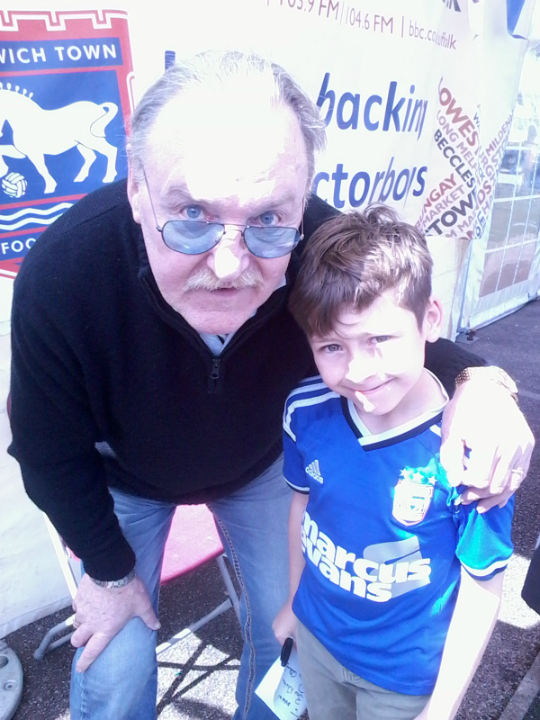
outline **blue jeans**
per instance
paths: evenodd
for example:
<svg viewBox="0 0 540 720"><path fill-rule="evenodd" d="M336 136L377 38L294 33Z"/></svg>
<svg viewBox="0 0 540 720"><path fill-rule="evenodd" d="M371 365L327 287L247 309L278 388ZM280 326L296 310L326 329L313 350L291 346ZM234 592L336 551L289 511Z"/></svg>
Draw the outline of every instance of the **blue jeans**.
<svg viewBox="0 0 540 720"><path fill-rule="evenodd" d="M236 691L238 707L233 720L275 720L275 716L253 692L270 666L279 655L280 648L273 634L272 623L277 612L288 596L288 550L287 527L291 493L282 476L282 460L279 460L248 486L225 498L210 504L228 556L236 572L242 591L240 611L244 644ZM77 673L74 668L82 649L75 654L72 672L70 707L72 720L152 720L156 719L157 665L155 653L157 634L149 629L139 618L134 618L118 634L85 673ZM125 536L133 548L137 558L136 571L146 585L157 613L161 568L164 548L176 506L167 503L139 498L112 489L116 513Z"/></svg>

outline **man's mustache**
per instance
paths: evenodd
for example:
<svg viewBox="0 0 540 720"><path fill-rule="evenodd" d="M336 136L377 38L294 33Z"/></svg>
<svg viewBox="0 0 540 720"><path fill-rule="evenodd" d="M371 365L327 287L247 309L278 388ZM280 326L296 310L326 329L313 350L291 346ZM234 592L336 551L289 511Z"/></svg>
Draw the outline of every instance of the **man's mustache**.
<svg viewBox="0 0 540 720"><path fill-rule="evenodd" d="M264 280L260 271L253 269L249 269L243 272L238 278L232 279L219 279L209 268L205 268L198 271L187 280L185 287L185 291L200 290L205 290L212 291L222 289L245 289L247 288L260 289L264 287Z"/></svg>

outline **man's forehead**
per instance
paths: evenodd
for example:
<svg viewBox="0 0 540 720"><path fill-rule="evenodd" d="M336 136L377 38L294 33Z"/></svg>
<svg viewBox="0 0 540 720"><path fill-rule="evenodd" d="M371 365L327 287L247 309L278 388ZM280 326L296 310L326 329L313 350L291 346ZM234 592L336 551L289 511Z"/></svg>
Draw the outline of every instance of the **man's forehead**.
<svg viewBox="0 0 540 720"><path fill-rule="evenodd" d="M163 134L181 137L185 135L192 136L206 136L217 131L235 133L258 129L268 132L279 126L279 118L287 114L288 108L284 107L266 93L254 86L249 93L242 93L235 84L231 86L199 86L181 91L159 111L150 134L153 140Z"/></svg>
<svg viewBox="0 0 540 720"><path fill-rule="evenodd" d="M167 109L171 110L175 121L183 124L197 126L201 123L213 125L216 113L223 124L228 124L228 114L236 114L235 123L244 118L246 126L255 120L264 121L264 117L269 109L282 106L273 88L264 80L257 82L255 78L229 78L226 83L212 82L190 86L179 91L177 95L166 104L160 114L164 114Z"/></svg>
<svg viewBox="0 0 540 720"><path fill-rule="evenodd" d="M189 91L180 95L165 106L157 118L148 138L145 166L160 168L162 191L180 189L187 190L190 196L195 198L207 195L221 197L230 193L265 197L276 191L276 183L293 188L304 182L307 166L306 152L298 121L291 109L283 106L272 106L267 98L256 96L254 100L227 96L222 91L215 94Z"/></svg>

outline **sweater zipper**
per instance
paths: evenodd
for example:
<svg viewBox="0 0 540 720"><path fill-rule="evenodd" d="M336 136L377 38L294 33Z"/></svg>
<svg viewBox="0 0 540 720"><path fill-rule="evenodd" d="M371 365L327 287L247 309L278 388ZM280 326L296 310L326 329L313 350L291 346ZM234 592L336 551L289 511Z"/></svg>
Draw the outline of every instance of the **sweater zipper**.
<svg viewBox="0 0 540 720"><path fill-rule="evenodd" d="M208 380L208 394L217 394L220 377L220 369L221 361L230 355L231 351L235 351L257 330L271 317L281 310L282 303L281 302L264 315L257 314L257 319L248 330L242 326L235 334L232 340L227 346L219 358L212 357L212 366ZM191 328L190 331L179 327L177 322L173 322L168 310L162 306L152 287L147 278L143 276L141 280L144 285L149 296L150 301L162 319L166 321L169 325L181 333L185 338L190 340L198 349L203 351L203 356L207 357L210 352L208 347L196 331Z"/></svg>
<svg viewBox="0 0 540 720"><path fill-rule="evenodd" d="M218 387L219 375L221 360L222 359L214 357L212 361L212 367L209 378L208 385L208 390L209 394L216 394Z"/></svg>

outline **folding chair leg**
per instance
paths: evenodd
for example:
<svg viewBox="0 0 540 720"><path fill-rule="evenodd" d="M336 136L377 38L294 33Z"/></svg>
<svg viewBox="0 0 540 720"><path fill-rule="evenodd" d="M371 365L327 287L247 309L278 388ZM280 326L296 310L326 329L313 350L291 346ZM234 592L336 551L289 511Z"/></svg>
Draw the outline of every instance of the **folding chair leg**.
<svg viewBox="0 0 540 720"><path fill-rule="evenodd" d="M228 594L233 608L239 623L240 623L240 606L238 597L225 563L225 555L223 554L216 558L219 569Z"/></svg>
<svg viewBox="0 0 540 720"><path fill-rule="evenodd" d="M190 634L196 632L201 627L216 617L230 609L232 605L231 601L228 597L224 602L212 611L202 618L181 631L165 642L159 645L156 649L156 655L158 656L185 638Z"/></svg>
<svg viewBox="0 0 540 720"><path fill-rule="evenodd" d="M225 553L216 558L217 563L228 595L228 598L216 608L202 618L187 627L156 648L156 655L158 656L176 644L184 639L190 634L195 632L204 625L233 607L239 623L240 619L239 600L225 562Z"/></svg>
<svg viewBox="0 0 540 720"><path fill-rule="evenodd" d="M38 648L34 653L33 657L37 660L42 660L46 653L68 642L72 636L74 631L72 630L66 635L56 640L53 640L54 637L73 627L75 615L73 615L51 628L44 636Z"/></svg>

